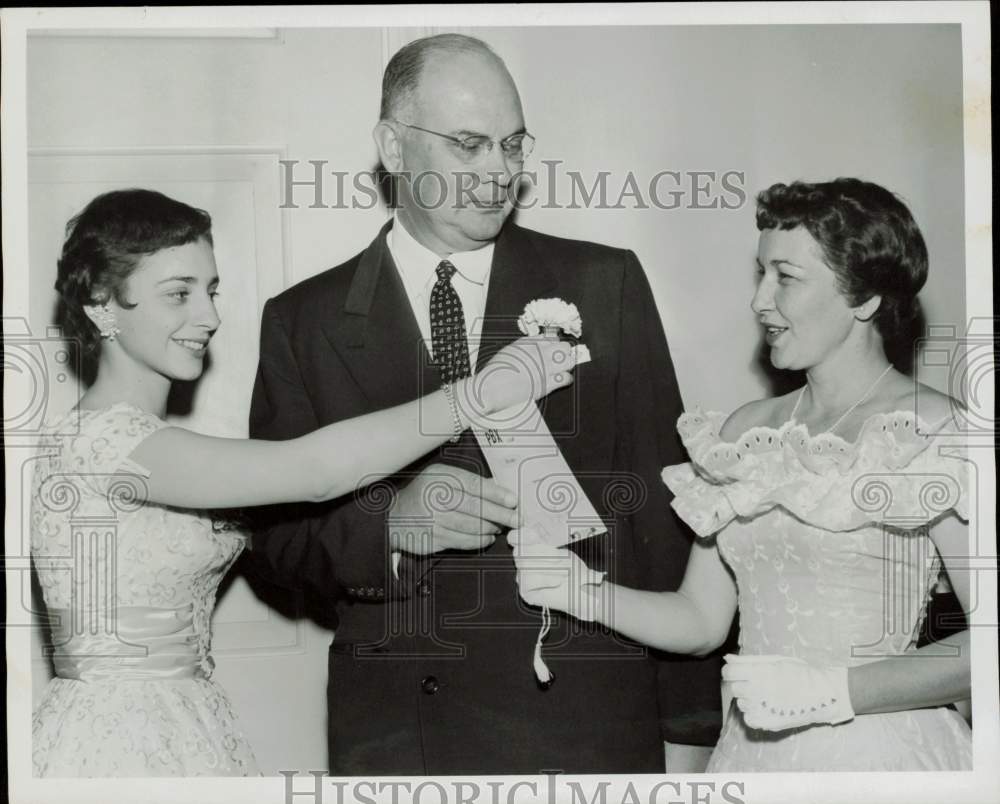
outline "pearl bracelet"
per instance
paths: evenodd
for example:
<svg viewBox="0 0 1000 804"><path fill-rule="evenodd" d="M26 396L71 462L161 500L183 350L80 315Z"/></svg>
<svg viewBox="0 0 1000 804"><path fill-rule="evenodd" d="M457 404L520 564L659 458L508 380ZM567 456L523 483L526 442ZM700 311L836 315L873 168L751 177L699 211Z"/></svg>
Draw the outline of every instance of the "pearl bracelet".
<svg viewBox="0 0 1000 804"><path fill-rule="evenodd" d="M464 428L460 417L459 411L453 383L444 383L442 387L449 404L453 422L453 434L449 442L454 443L459 441Z"/></svg>

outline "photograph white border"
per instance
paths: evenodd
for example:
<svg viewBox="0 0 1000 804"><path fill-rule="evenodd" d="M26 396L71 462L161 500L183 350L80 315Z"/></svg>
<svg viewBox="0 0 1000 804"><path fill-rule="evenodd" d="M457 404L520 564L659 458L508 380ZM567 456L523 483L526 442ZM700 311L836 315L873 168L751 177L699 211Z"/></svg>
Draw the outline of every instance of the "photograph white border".
<svg viewBox="0 0 1000 804"><path fill-rule="evenodd" d="M735 3L664 5L518 5L470 6L45 9L4 9L2 24L2 109L4 318L27 311L27 145L25 99L26 36L39 29L70 36L99 29L103 35L174 35L182 29L197 29L193 36L233 36L246 27L250 36L291 27L455 26L612 25L725 25L959 23L962 28L966 211L967 317L992 323L991 112L989 4L985 2L921 2L915 3ZM1000 753L1000 725L997 680L998 657L995 624L981 620L996 610L996 554L979 558L993 568L991 588L983 588L972 631L975 770L967 773L847 773L708 775L670 777L686 790L681 797L662 791L657 801L696 801L689 784L699 782L702 797L709 794L708 782L716 782L710 801L720 801L720 788L727 780L744 784L739 800L750 802L852 801L983 802L1000 800L996 758ZM235 800L301 804L319 800L304 794L286 798L286 779L213 779L45 780L31 778L30 695L25 691L31 676L27 628L7 628L8 673L7 726L11 801L20 802L196 801L205 804ZM511 776L476 779L489 801L488 781L504 781L500 801L547 801L545 780L540 777L521 781L536 783L539 796L532 798L528 787L515 792ZM616 777L607 792L607 802L626 801L630 782L643 802L662 777ZM20 579L16 566L7 566L7 609L18 605ZM984 489L996 488L992 452L977 459ZM347 801L346 791L325 780L322 801ZM982 383L981 409L995 411L992 383ZM15 533L21 514L11 505L6 510L7 534ZM296 779L295 791L310 790L311 778ZM995 511L995 498L981 501L981 511ZM576 777L591 791L599 777ZM7 396L5 404L16 411L23 401ZM429 789L422 800L437 801L437 794Z"/></svg>

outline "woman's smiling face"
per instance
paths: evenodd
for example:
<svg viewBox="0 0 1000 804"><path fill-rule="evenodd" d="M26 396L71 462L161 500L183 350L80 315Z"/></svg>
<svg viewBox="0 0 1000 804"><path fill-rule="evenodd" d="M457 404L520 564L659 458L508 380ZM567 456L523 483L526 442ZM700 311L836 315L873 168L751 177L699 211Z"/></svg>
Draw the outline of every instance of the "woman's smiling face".
<svg viewBox="0 0 1000 804"><path fill-rule="evenodd" d="M765 329L765 339L770 348L771 363L778 369L805 370L822 363L844 343L856 321L855 311L838 287L837 277L825 261L820 245L803 226L788 230L768 229L760 233L757 261L758 269L758 285L750 306Z"/></svg>
<svg viewBox="0 0 1000 804"><path fill-rule="evenodd" d="M219 280L211 245L204 238L185 245L163 249L142 258L127 280L123 297L135 307L125 308L110 300L120 331L116 339L119 348L141 370L150 370L171 380L194 380L202 374L209 341L220 324L214 301Z"/></svg>

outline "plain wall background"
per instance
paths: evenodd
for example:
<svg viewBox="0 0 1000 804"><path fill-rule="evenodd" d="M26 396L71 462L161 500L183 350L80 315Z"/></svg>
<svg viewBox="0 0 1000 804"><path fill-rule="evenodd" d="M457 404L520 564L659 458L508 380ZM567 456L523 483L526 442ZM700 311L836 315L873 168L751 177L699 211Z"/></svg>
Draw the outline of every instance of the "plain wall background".
<svg viewBox="0 0 1000 804"><path fill-rule="evenodd" d="M578 171L588 185L605 170L612 203L631 170L642 189L658 171L742 171L748 200L740 209L527 209L519 213L519 223L555 234L632 248L642 261L654 290L686 404L726 410L769 392L768 380L757 364L759 330L749 309L756 248L753 195L775 181L857 176L881 183L905 197L927 239L932 268L922 299L929 324L965 327L961 59L958 25L797 26L462 29L486 39L505 59L521 90L528 129L539 139L527 169L545 170L541 160L561 160L557 197L569 197L568 171ZM42 160L53 149L113 151L144 147L198 153L220 148L273 148L300 164L295 177L310 178L309 160L326 160L328 171L370 171L377 159L370 132L377 117L381 71L393 49L431 29L284 29L269 39L32 36L28 45L28 143ZM310 625L300 653L220 656L216 676L232 695L264 769L325 767L325 686L327 632ZM275 232L246 231L242 237L280 239L285 257L267 284L290 285L346 259L367 245L389 213L381 205L371 209L309 209L311 190L299 187ZM33 331L49 324L55 266L38 262L31 252ZM252 266L219 263L223 293L227 284L251 281ZM252 375L235 384L225 404L247 408ZM36 695L45 677L44 662L36 662ZM533 194L544 201L550 189L544 180Z"/></svg>

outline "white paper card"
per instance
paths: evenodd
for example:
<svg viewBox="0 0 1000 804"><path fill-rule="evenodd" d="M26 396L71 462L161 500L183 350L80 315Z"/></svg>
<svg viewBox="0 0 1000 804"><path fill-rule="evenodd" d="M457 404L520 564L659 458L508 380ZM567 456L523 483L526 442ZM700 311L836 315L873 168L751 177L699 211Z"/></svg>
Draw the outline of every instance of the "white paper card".
<svg viewBox="0 0 1000 804"><path fill-rule="evenodd" d="M532 404L527 408L520 406L500 412L473 429L495 481L517 493L521 526L534 526L546 544L560 547L607 531L597 512L562 455L538 407Z"/></svg>

